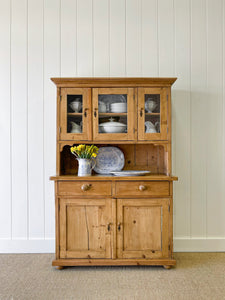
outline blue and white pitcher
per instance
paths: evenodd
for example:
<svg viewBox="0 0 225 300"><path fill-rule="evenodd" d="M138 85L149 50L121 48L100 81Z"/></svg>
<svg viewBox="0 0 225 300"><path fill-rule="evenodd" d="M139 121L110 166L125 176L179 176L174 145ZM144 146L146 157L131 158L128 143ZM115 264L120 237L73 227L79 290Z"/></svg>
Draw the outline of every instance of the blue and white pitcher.
<svg viewBox="0 0 225 300"><path fill-rule="evenodd" d="M78 176L91 176L92 170L95 167L96 161L92 160L94 159L77 158L79 166L78 167Z"/></svg>

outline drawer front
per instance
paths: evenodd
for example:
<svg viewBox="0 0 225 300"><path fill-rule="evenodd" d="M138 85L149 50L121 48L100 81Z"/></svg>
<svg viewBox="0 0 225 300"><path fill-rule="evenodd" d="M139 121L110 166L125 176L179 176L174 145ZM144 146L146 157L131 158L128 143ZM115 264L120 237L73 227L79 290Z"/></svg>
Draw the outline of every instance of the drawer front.
<svg viewBox="0 0 225 300"><path fill-rule="evenodd" d="M112 190L111 186L111 182L107 181L100 181L102 182L94 181L79 181L75 182L69 181L59 181L58 184L58 194L68 196L68 195L83 196L111 196Z"/></svg>
<svg viewBox="0 0 225 300"><path fill-rule="evenodd" d="M170 188L169 181L119 181L121 182L116 182L116 195L119 196L130 196L128 197L135 196L141 197L144 196L166 196L170 195Z"/></svg>

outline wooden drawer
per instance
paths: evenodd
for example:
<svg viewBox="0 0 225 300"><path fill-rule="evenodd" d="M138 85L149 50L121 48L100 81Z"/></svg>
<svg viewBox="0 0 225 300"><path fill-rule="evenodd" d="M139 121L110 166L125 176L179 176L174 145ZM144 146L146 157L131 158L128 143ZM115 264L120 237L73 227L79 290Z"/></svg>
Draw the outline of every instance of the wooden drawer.
<svg viewBox="0 0 225 300"><path fill-rule="evenodd" d="M111 182L107 181L100 181L102 182L96 181L76 181L78 182L70 181L59 181L58 184L58 193L59 195L63 195L88 196L111 196L112 190L111 186Z"/></svg>
<svg viewBox="0 0 225 300"><path fill-rule="evenodd" d="M139 196L137 197L146 196L166 196L170 195L170 190L169 181L119 181L121 182L116 182L116 195L119 196L130 196L128 197L135 196Z"/></svg>

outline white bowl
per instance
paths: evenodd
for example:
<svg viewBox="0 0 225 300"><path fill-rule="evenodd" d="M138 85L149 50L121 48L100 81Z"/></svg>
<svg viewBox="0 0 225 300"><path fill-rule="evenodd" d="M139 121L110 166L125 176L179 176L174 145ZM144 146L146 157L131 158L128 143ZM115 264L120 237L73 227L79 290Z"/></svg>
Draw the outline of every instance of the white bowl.
<svg viewBox="0 0 225 300"><path fill-rule="evenodd" d="M111 112L116 113L126 113L127 111L127 103L114 103L112 104L111 105Z"/></svg>
<svg viewBox="0 0 225 300"><path fill-rule="evenodd" d="M105 127L101 127L101 132L104 133L124 133L126 130L126 125L125 127L121 126L122 127L118 126L103 126Z"/></svg>
<svg viewBox="0 0 225 300"><path fill-rule="evenodd" d="M125 109L111 109L111 112L114 113L126 113L127 111L126 107Z"/></svg>
<svg viewBox="0 0 225 300"><path fill-rule="evenodd" d="M112 117L110 122L106 122L99 125L100 132L105 133L124 133L126 131L127 125L123 124L123 123L111 121L113 120Z"/></svg>

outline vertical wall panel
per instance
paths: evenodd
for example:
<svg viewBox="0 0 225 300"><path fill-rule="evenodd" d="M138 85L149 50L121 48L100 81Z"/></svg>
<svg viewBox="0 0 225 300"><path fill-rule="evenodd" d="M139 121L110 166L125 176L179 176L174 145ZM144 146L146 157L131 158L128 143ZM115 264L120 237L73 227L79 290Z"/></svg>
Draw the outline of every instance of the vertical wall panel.
<svg viewBox="0 0 225 300"><path fill-rule="evenodd" d="M222 107L223 113L223 128L222 139L223 143L222 145L222 149L225 149L225 37L225 0L223 0L222 3L222 41L223 43L222 48L223 52L222 55L223 60L222 68L223 66L222 80L222 97L223 109ZM224 185L225 179L225 151L223 151L223 160L221 165L222 169L222 181L223 185L222 194L222 199L224 199L225 197L225 183ZM225 217L222 219L225 220Z"/></svg>
<svg viewBox="0 0 225 300"><path fill-rule="evenodd" d="M207 203L206 210L207 236L225 236L225 203L224 198L222 195L222 188L224 184L222 181L222 171L221 164L224 150L222 147L223 122L222 118L223 98L222 99L223 93L222 88L223 86L222 67L223 60L222 55L222 38L221 40L222 32L222 1L207 0L207 79L208 84L207 95L208 93L207 102L208 115L207 122ZM215 215L217 219L215 223ZM215 157L215 151L216 153L216 160Z"/></svg>
<svg viewBox="0 0 225 300"><path fill-rule="evenodd" d="M158 0L158 34L159 46L158 50L159 60L159 76L164 77L170 77L174 75L174 21L173 0Z"/></svg>
<svg viewBox="0 0 225 300"><path fill-rule="evenodd" d="M49 177L56 173L56 152L55 154L56 145L56 89L54 84L50 80L50 78L60 76L60 0L45 0L44 5L44 125L44 175L45 205L45 238L50 238L54 237L54 226L55 222L54 215L54 183L49 181Z"/></svg>
<svg viewBox="0 0 225 300"><path fill-rule="evenodd" d="M142 56L142 76L150 77L159 76L159 58L158 45L159 47L158 40L158 0L142 0L141 15L141 34Z"/></svg>
<svg viewBox="0 0 225 300"><path fill-rule="evenodd" d="M121 76L125 76L126 72L126 68L125 64L126 58L125 59L126 47L126 35L125 26L126 22L125 15L125 0L110 0L110 76L114 76L117 77Z"/></svg>
<svg viewBox="0 0 225 300"><path fill-rule="evenodd" d="M174 184L175 197L174 202L174 233L176 237L190 236L190 0L177 0L174 2L175 24L175 74L178 78L174 86L173 93L173 119L176 119L176 131L173 135L173 141L176 155L173 155L173 161L176 161L176 172L172 171L179 177L179 181Z"/></svg>
<svg viewBox="0 0 225 300"><path fill-rule="evenodd" d="M1 88L0 107L0 139L2 142L1 148L0 163L0 188L1 192L0 203L0 238L11 238L11 114L10 116L11 109L11 103L10 80L11 72L10 55L11 51L10 47L11 29L11 8L10 1L1 1L0 4L0 64L0 84Z"/></svg>
<svg viewBox="0 0 225 300"><path fill-rule="evenodd" d="M207 60L206 25L206 3L204 0L196 1L192 0L191 3L191 118L190 122L191 130L191 233L192 237L206 237L206 231L206 168L207 134L208 136L207 129L207 76L206 78L207 70Z"/></svg>
<svg viewBox="0 0 225 300"><path fill-rule="evenodd" d="M92 0L87 0L85 1L81 0L77 0L78 5L77 6L77 76L93 76L93 60L92 53L93 49L92 22L93 22L92 15Z"/></svg>
<svg viewBox="0 0 225 300"><path fill-rule="evenodd" d="M93 0L93 57L93 75L101 77L102 76L109 76L109 2L104 0Z"/></svg>
<svg viewBox="0 0 225 300"><path fill-rule="evenodd" d="M29 238L44 238L44 210L43 169L43 4L41 1L29 0L28 7L28 129L28 183L29 215Z"/></svg>
<svg viewBox="0 0 225 300"><path fill-rule="evenodd" d="M55 174L56 118L56 87L50 80L51 77L88 76L177 76L178 80L172 88L173 174L178 175L179 181L174 183L174 226L175 240L184 246L183 250L194 248L195 252L199 249L221 250L224 244L225 228L225 150L225 21L225 0L53 0L2 0L0 4L0 83L1 87L0 136L2 142L0 160L0 167L2 171L0 177L1 192L0 205L0 248L12 252L15 244L17 250L37 252L47 248L50 244L48 240L54 239L54 183L48 180L50 176Z"/></svg>
<svg viewBox="0 0 225 300"><path fill-rule="evenodd" d="M61 0L61 76L66 77L75 77L77 70L76 53L77 43L76 45L77 37L77 0Z"/></svg>
<svg viewBox="0 0 225 300"><path fill-rule="evenodd" d="M139 1L137 0L126 0L126 76L136 77L141 76L140 61L140 38L139 17L140 13L139 8Z"/></svg>
<svg viewBox="0 0 225 300"><path fill-rule="evenodd" d="M11 121L12 119L12 234L13 238L27 238L28 228L28 212L27 185L27 0L20 1L12 0L12 10L11 45L11 81L12 109Z"/></svg>

